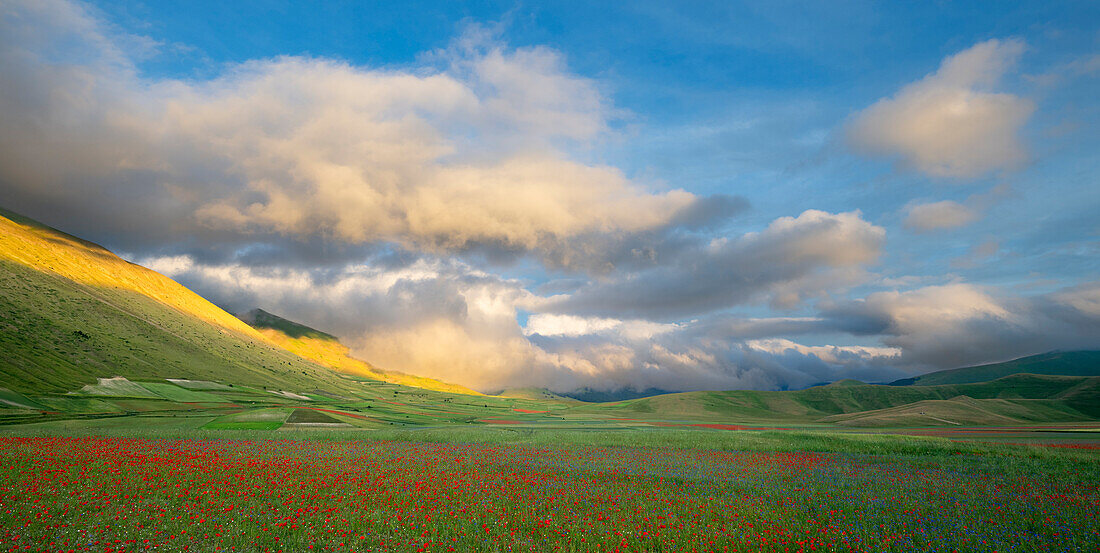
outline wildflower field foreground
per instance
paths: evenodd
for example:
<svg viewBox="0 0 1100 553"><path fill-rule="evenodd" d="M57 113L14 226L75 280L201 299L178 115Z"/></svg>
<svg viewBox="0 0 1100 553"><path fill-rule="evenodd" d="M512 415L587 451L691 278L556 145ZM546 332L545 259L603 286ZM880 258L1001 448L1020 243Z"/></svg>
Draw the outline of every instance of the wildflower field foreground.
<svg viewBox="0 0 1100 553"><path fill-rule="evenodd" d="M947 455L873 455L846 453L748 452L660 448L348 441L146 439L118 437L0 437L0 550L65 551L996 551L1096 551L1100 544L1100 497L1095 464L1086 454L1068 458L1007 458L978 452Z"/></svg>

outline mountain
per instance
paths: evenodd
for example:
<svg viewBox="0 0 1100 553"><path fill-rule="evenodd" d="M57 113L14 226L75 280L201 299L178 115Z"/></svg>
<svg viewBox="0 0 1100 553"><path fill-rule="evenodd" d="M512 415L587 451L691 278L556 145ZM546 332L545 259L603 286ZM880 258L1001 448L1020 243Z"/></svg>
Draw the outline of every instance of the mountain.
<svg viewBox="0 0 1100 553"><path fill-rule="evenodd" d="M1019 373L1046 375L1085 376L1100 376L1100 351L1073 351L1069 352L1053 352L1025 357L1005 362L932 372L918 377L898 380L890 384L895 386L961 384L983 382Z"/></svg>
<svg viewBox="0 0 1100 553"><path fill-rule="evenodd" d="M0 370L0 386L16 392L65 393L95 384L102 378L227 380L237 385L279 389L340 388L340 378L326 368L303 359L268 341L262 334L191 291L159 273L121 259L104 248L8 212L0 213Z"/></svg>
<svg viewBox="0 0 1100 553"><path fill-rule="evenodd" d="M351 356L349 348L341 343L335 336L286 319L257 308L240 316L241 320L249 324L269 341L297 355L339 372L355 375L385 382L436 391L479 396L483 394L459 385L442 382L438 380L377 368L366 362Z"/></svg>

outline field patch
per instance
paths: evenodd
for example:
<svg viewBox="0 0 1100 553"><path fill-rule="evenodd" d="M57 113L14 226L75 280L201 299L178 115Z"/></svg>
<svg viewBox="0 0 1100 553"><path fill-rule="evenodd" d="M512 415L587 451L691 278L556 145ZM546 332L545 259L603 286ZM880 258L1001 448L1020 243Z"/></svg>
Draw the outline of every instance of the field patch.
<svg viewBox="0 0 1100 553"><path fill-rule="evenodd" d="M217 418L202 427L206 429L251 430L275 430L280 428L291 414L292 408L265 408L251 410L222 416Z"/></svg>
<svg viewBox="0 0 1100 553"><path fill-rule="evenodd" d="M28 409L49 410L46 407L28 398L23 395L6 388L0 388L0 407L6 407L20 409Z"/></svg>
<svg viewBox="0 0 1100 553"><path fill-rule="evenodd" d="M211 381L196 380L169 378L167 381L175 385L192 390L232 390L232 387L219 383Z"/></svg>
<svg viewBox="0 0 1100 553"><path fill-rule="evenodd" d="M159 396L172 401L192 403L213 403L224 402L224 399L219 396L209 393L182 388L173 384L142 382L142 387Z"/></svg>
<svg viewBox="0 0 1100 553"><path fill-rule="evenodd" d="M292 399L302 401L313 401L310 397L292 392L283 390L277 391L270 391L270 393L287 399Z"/></svg>
<svg viewBox="0 0 1100 553"><path fill-rule="evenodd" d="M48 397L38 398L38 401L50 410L59 412L80 414L101 413L116 413L122 411L119 407L103 399L84 397L77 397Z"/></svg>
<svg viewBox="0 0 1100 553"><path fill-rule="evenodd" d="M162 397L138 384L123 377L113 377L111 378L98 378L97 384L91 385L86 385L77 392L78 394L100 396L158 399Z"/></svg>

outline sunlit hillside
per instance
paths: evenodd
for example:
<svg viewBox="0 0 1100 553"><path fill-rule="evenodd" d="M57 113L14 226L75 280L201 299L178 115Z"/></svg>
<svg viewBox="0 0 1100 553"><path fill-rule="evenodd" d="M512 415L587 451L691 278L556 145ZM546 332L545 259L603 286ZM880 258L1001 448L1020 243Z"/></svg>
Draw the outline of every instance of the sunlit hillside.
<svg viewBox="0 0 1100 553"><path fill-rule="evenodd" d="M240 320L169 278L150 269L125 261L99 245L77 238L0 208L0 257L39 271L55 274L81 284L136 292L203 320L257 339L263 339L262 335Z"/></svg>
<svg viewBox="0 0 1100 553"><path fill-rule="evenodd" d="M296 394L345 391L353 384L332 370L279 347L274 336L265 335L176 282L156 272L125 261L104 248L6 211L0 219L0 319L4 332L0 333L0 386L16 392L65 394L122 380L111 378L163 382L167 379L198 379ZM65 398L55 410L101 411L104 406Z"/></svg>

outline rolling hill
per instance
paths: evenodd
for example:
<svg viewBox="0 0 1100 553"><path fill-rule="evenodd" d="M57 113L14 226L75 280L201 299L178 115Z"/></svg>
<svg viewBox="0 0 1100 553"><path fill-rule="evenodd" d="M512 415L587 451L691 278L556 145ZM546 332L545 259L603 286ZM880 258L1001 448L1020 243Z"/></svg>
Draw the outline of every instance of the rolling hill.
<svg viewBox="0 0 1100 553"><path fill-rule="evenodd" d="M523 388L507 389L493 395L501 397L540 400L562 401L569 402L577 402L581 401L573 398L560 395L544 388L535 388Z"/></svg>
<svg viewBox="0 0 1100 553"><path fill-rule="evenodd" d="M816 387L795 391L725 391L677 393L624 401L609 405L604 409L632 417L660 414L667 417L702 418L748 422L838 422L856 419L835 416L895 409L911 406L898 412L907 413L913 409L920 413L920 402L947 401L962 397L978 400L1004 400L1019 406L1031 405L1026 401L1039 400L1048 401L1031 415L1015 410L1024 420L1047 421L1076 421L1100 418L1100 377L1076 377L1017 374L987 382L953 385L923 386L897 386L861 384L850 382ZM878 417L879 422L888 423L891 412L866 415ZM938 424L930 418L925 424Z"/></svg>
<svg viewBox="0 0 1100 553"><path fill-rule="evenodd" d="M1100 351L1073 351L1071 352L1053 352L1025 357L1005 362L938 371L912 378L903 379L890 383L896 386L918 385L919 386L972 383L989 381L1014 374L1023 373L1046 375L1079 376L1100 376Z"/></svg>
<svg viewBox="0 0 1100 553"><path fill-rule="evenodd" d="M962 426L1005 426L1026 424L1088 420L1059 400L1044 400L976 399L966 396L958 396L947 400L926 400L891 408L830 416L820 420L845 426L862 427L895 427L951 425Z"/></svg>

